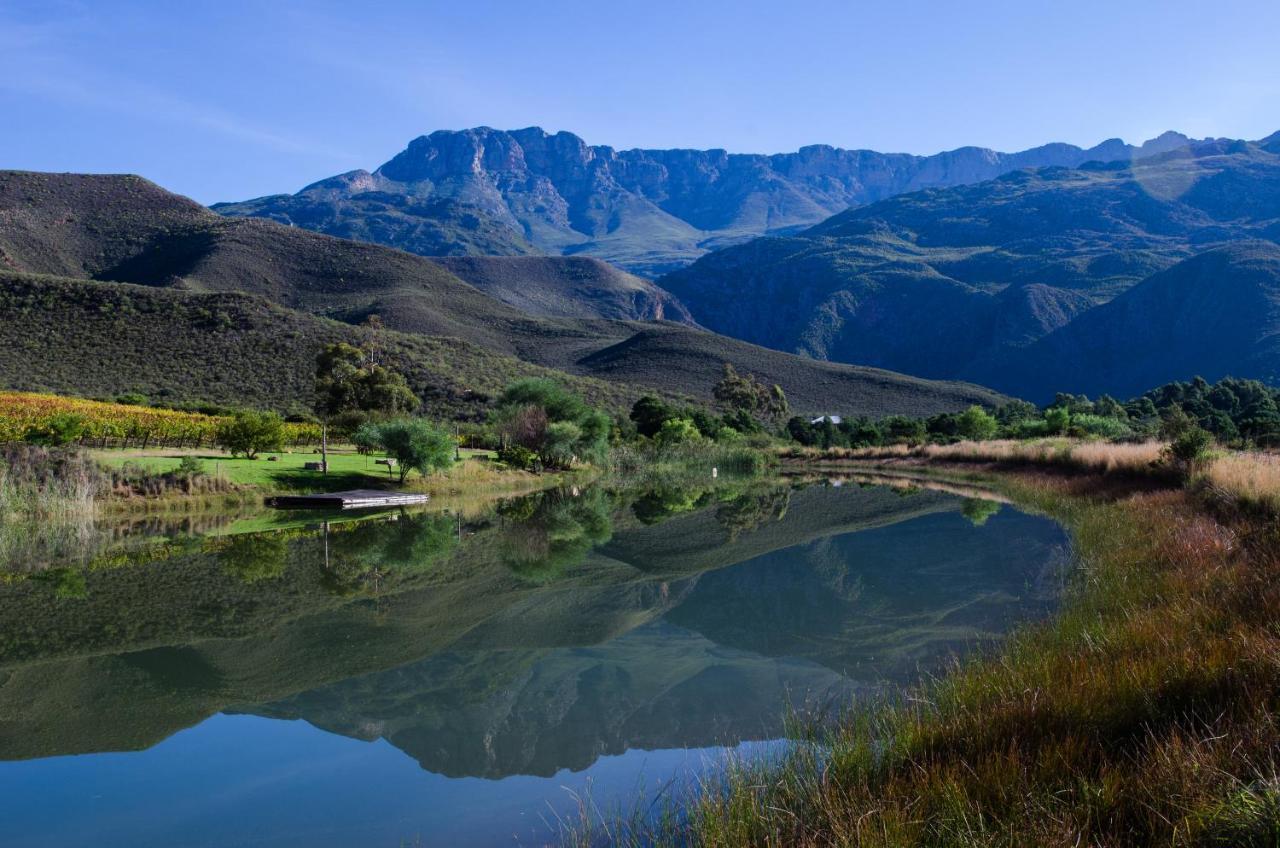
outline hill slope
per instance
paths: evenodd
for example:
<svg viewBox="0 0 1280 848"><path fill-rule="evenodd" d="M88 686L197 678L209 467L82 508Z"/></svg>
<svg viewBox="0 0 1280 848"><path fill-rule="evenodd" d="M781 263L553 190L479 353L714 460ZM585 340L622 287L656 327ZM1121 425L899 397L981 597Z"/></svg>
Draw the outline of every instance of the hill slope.
<svg viewBox="0 0 1280 848"><path fill-rule="evenodd" d="M1274 384L1280 380L1280 246L1269 242L1245 242L1208 251L1155 275L1027 348L1016 360L983 366L974 372L1009 390L1032 398L1047 399L1043 386L1048 382L1063 391L1134 396L1149 388L1197 374L1213 382L1228 375L1255 378Z"/></svg>
<svg viewBox="0 0 1280 848"><path fill-rule="evenodd" d="M853 361L936 378L997 378L1003 365L1016 362L1025 346L1068 325L1134 284L1204 250L1241 239L1280 239L1280 144L1213 141L1138 162L1014 173L982 184L903 195L843 213L793 237L760 239L712 254L659 282L682 300L700 324L716 331L772 347L838 361ZM1039 394L1054 390L1047 378L1029 389Z"/></svg>
<svg viewBox="0 0 1280 848"><path fill-rule="evenodd" d="M325 345L341 341L359 345L366 337L360 328L279 307L258 297L236 293L207 294L132 285L0 272L0 384L7 388L103 397L135 392L166 402L199 401L301 412L310 409L316 356ZM430 415L473 419L511 379L555 376L600 405L623 409L643 392L640 388L562 374L452 338L403 334L387 331L378 342L388 363L403 372Z"/></svg>
<svg viewBox="0 0 1280 848"><path fill-rule="evenodd" d="M1188 143L1186 137L1170 132L1137 148L1114 139L1089 149L1056 143L1012 154L968 146L929 157L812 145L787 154L730 154L723 150L623 150L591 145L570 132L548 133L537 127L508 131L481 127L462 131L439 131L413 140L406 149L373 172L357 171L324 180L293 195L279 195L213 207L223 214L260 216L331 234L366 239L423 254L529 253L531 245L544 253L597 256L641 275L655 276L685 265L717 246L768 233L783 232L814 224L848 207L923 188L978 182L1024 167L1075 166L1091 160L1128 160L1158 154ZM470 224L458 226L456 220L469 215Z"/></svg>
<svg viewBox="0 0 1280 848"><path fill-rule="evenodd" d="M418 336L466 342L456 363L445 360L437 368L456 368L462 384L478 380L475 364L493 353L583 376L601 374L632 396L643 388L706 397L724 361L783 386L799 411L858 413L928 412L994 400L995 394L974 386L930 383L874 370L829 366L674 324L536 317L491 298L430 260L384 247L334 238L266 221L225 219L136 178L9 173L2 175L8 190L0 195L0 239L9 267L36 273L67 273L94 278L104 287L115 281L141 284L171 296L245 292L285 308L352 324L379 313L389 329ZM166 350L163 336L154 345L142 345L125 320L114 325L121 339L107 332L85 337L71 318L82 313L64 299L49 307L63 312L38 316L50 346L41 356L56 360L59 351L112 351L123 345L140 345L149 357ZM640 333L661 333L668 366L657 367L640 353L641 347L617 348ZM17 364L10 371L13 387L74 389L79 369L36 387ZM166 364L139 362L130 367L161 369L150 383L153 389L167 387ZM109 228L91 212L109 219L114 191L126 212ZM195 345L208 327L189 323ZM614 349L607 362L591 359L605 349ZM79 391L99 393L87 376ZM22 334L30 328L5 325L4 332ZM13 220L36 220L37 225L9 226ZM307 352L303 364L290 367L308 369L314 352ZM249 357L269 369L270 357ZM154 221L146 212L153 205L160 210Z"/></svg>
<svg viewBox="0 0 1280 848"><path fill-rule="evenodd" d="M600 260L584 257L520 257L488 256L482 257L436 258L438 264L490 296L531 314L546 317L601 318L623 320L666 320L692 324L688 311L674 296L645 279L626 273Z"/></svg>

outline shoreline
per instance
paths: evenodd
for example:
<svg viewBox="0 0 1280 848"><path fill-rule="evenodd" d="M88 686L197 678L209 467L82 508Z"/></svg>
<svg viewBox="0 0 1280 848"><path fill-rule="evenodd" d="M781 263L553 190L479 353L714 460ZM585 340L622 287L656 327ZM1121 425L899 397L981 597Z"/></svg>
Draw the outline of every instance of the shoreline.
<svg viewBox="0 0 1280 848"><path fill-rule="evenodd" d="M1280 782L1264 775L1280 773L1280 731L1272 706L1280 695L1280 639L1271 632L1280 609L1280 537L1268 516L1196 479L1187 485L1159 468L1081 469L1060 462L947 462L917 457L833 462L783 462L783 472L849 473L926 485L984 488L1061 522L1070 534L1076 566L1062 608L1048 621L1023 627L993 655L959 662L946 674L895 701L856 709L831 728L803 728L807 744L775 763L734 762L693 796L673 800L674 812L663 821L621 823L638 842L659 845L888 845L1273 844L1268 815L1280 807Z"/></svg>

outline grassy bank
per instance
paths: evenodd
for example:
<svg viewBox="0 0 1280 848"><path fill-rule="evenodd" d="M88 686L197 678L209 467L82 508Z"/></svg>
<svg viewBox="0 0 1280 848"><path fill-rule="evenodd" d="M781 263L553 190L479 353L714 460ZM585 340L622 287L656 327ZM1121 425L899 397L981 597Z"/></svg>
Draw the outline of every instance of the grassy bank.
<svg viewBox="0 0 1280 848"><path fill-rule="evenodd" d="M783 760L765 764L738 763L710 781L665 824L634 824L610 830L606 840L650 844L731 846L1280 845L1280 572L1280 531L1249 500L1231 494L1262 486L1257 475L1234 479L1247 458L1239 456L1203 470L1192 486L1181 486L1135 448L1101 457L1076 447L1074 463L1055 450L1036 461L1020 448L990 445L991 457L977 460L978 447L955 447L908 461L930 473L995 487L1019 503L1055 516L1071 530L1079 565L1064 608L1052 621L1023 630L994 656L969 661L900 700L850 712L832 728L810 730ZM856 464L904 469L904 457L864 457ZM600 831L583 830L574 841L599 842Z"/></svg>
<svg viewBox="0 0 1280 848"><path fill-rule="evenodd" d="M353 488L400 488L396 475L376 462L384 457L379 454L362 455L351 450L333 450L328 455L329 474L305 468L308 463L318 463L321 457L313 451L270 453L253 460L205 450L105 450L91 452L94 459L108 468L119 469L131 467L150 474L162 474L177 470L185 457L192 457L208 476L224 480L235 486L251 488L263 492L291 491L295 492L330 491ZM445 473L426 478L413 473L406 482L405 488L419 487L453 477L460 479L477 477L476 468L492 458L491 452L464 450L462 463Z"/></svg>

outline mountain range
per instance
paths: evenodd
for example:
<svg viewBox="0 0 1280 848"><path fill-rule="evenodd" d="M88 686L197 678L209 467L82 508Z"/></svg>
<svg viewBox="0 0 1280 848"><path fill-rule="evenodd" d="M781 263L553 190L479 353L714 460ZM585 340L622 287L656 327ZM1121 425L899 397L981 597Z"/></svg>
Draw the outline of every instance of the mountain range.
<svg viewBox="0 0 1280 848"><path fill-rule="evenodd" d="M423 136L381 168L325 180L300 192L209 210L136 177L0 173L0 265L14 281L0 302L7 340L37 365L0 363L0 376L13 387L97 392L205 393L204 401L235 397L248 378L237 365L235 381L193 380L203 351L265 372L280 355L294 369L286 380L249 380L254 401L289 407L304 403L307 362L323 339L350 337L370 314L381 315L401 364L420 392L453 414L476 414L501 380L547 368L568 376L588 396L617 407L646 390L706 398L723 362L782 385L799 412L920 413L997 400L1000 393L1046 402L1058 391L1130 395L1170 380L1232 376L1274 380L1280 371L1280 166L1280 133L1257 141L1189 138L1172 132L1137 147L1109 141L1088 150L1055 144L1011 155L969 148L928 158L811 147L790 155L750 156L711 151L617 151L534 129L506 133L485 128ZM627 244L660 253L680 226L697 230L696 251L632 269L676 268L653 282L598 257L630 263ZM132 347L121 348L102 309L133 310ZM91 365L103 348L137 364L130 372ZM88 295L84 281L132 287ZM158 362L146 351L167 346L185 353ZM432 353L447 344L455 356L448 364ZM209 334L208 310L224 315Z"/></svg>
<svg viewBox="0 0 1280 848"><path fill-rule="evenodd" d="M1271 379L1280 367L1269 340L1279 329L1274 298L1280 283L1280 139L1280 133L1257 142L1215 140L1195 143L1139 160L1017 171L983 183L908 193L840 213L807 230L783 237L764 237L718 251L658 281L684 303L697 323L720 333L818 358L877 366L933 378L968 379L1041 402L1059 391L1132 393L1169 380L1230 375Z"/></svg>
<svg viewBox="0 0 1280 848"><path fill-rule="evenodd" d="M9 355L0 358L0 379L7 387L96 394L135 392L176 399L305 408L310 400L309 379L317 351L327 342L360 338L358 325L373 313L381 316L388 333L383 344L435 414L478 414L489 396L515 375L560 373L586 395L620 409L648 390L708 401L724 362L783 387L798 412L826 412L837 398L843 409L871 414L922 413L998 401L999 395L975 386L927 381L878 370L821 362L716 335L693 325L674 299L651 284L590 259L545 257L524 262L489 260L452 266L471 283L434 261L391 248L324 235L263 220L226 218L138 177L0 172L0 339ZM624 320L675 317L685 322Z"/></svg>
<svg viewBox="0 0 1280 848"><path fill-rule="evenodd" d="M222 215L262 217L328 234L389 245L422 255L584 255L603 259L642 276L654 277L685 265L713 249L757 236L799 230L852 207L915 190L980 182L1019 169L1058 166L1074 167L1090 161L1132 161L1188 145L1188 137L1170 131L1137 147L1114 138L1088 149L1057 143L1009 154L972 146L926 156L812 145L784 154L739 154L718 150L621 150L590 144L570 132L548 133L537 127L508 131L482 127L459 131L437 131L413 140L406 149L372 172L358 170L319 181L292 195L277 195L213 206Z"/></svg>

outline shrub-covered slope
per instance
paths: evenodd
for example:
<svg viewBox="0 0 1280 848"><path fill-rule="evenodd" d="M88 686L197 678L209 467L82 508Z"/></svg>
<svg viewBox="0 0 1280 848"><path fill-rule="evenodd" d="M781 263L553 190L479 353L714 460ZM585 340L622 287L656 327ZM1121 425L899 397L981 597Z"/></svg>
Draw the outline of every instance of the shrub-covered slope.
<svg viewBox="0 0 1280 848"><path fill-rule="evenodd" d="M437 258L436 262L460 278L491 296L531 314L548 317L597 318L624 320L666 320L689 324L694 323L685 307L670 293L647 280L622 271L600 260L587 257L519 257L486 256Z"/></svg>
<svg viewBox="0 0 1280 848"><path fill-rule="evenodd" d="M1207 251L1154 276L1029 347L1014 361L985 364L975 375L1023 396L1041 400L1049 399L1043 388L1048 383L1062 391L1133 396L1152 386L1199 375L1211 381L1227 376L1251 377L1273 383L1280 379L1280 245L1268 242L1245 242Z"/></svg>
<svg viewBox="0 0 1280 848"><path fill-rule="evenodd" d="M877 414L938 411L990 400L995 395L973 386L930 383L883 372L817 363L679 325L533 316L487 295L430 260L390 248L335 238L258 219L226 220L137 178L9 173L4 175L10 190L0 196L0 238L9 267L21 271L91 277L106 288L116 281L146 285L164 304L196 303L177 296L248 293L276 305L274 314L294 310L354 325L377 313L389 329L440 345L443 338L462 342L454 359L436 364L464 387L487 373L478 364L494 354L585 376L600 374L615 383L707 397L724 361L783 386L798 410ZM140 345L162 361L137 364L156 376L149 381L155 391L165 387L165 342L152 338L145 347L127 317L117 317L110 332L88 333L85 328L102 326L97 316L83 315L95 296L82 286L47 310L34 309L25 326L4 325L0 332L25 337L41 321L44 362L28 368L14 361L12 387L101 392L78 368L65 368L59 380L36 380L34 375L59 369L59 356L69 361L73 351L115 351ZM180 320L163 334L172 339L181 327L193 337L182 341L198 348L210 326ZM661 366L642 355L646 333L660 333L666 360ZM204 367L235 371L212 357ZM110 381L127 382L132 375L122 368ZM264 327L268 321L257 307L247 307ZM144 299L145 293L131 288L130 300ZM172 385L169 390L191 393L189 385ZM272 359L249 357L267 367ZM110 214L117 207L123 210L119 221ZM40 225L12 225L32 219ZM83 199L91 186L92 203Z"/></svg>
<svg viewBox="0 0 1280 848"><path fill-rule="evenodd" d="M844 212L794 237L761 239L714 253L660 281L683 301L698 322L712 330L776 348L838 361L857 362L937 378L996 378L1004 367L1016 367L1025 346L1065 326L1139 282L1205 250L1242 239L1280 239L1280 142L1206 142L1138 162L1018 172L981 184L903 195ZM1055 389L1047 378L1030 386L1038 394ZM1015 386L998 380L992 384L1007 391Z"/></svg>

